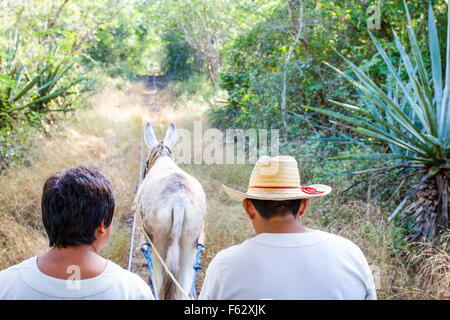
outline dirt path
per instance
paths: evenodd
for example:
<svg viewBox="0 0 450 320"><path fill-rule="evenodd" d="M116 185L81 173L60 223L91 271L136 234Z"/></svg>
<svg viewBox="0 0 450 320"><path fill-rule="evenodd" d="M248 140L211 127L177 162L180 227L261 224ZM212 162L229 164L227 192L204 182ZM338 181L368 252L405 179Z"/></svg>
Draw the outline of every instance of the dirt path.
<svg viewBox="0 0 450 320"><path fill-rule="evenodd" d="M130 210L128 213L122 216L122 222L123 226L127 231L129 242L131 247L126 259L128 260L127 267L133 272L137 274L151 285L150 278L150 274L147 261L140 250L141 245L146 242L145 238L141 230L140 225L139 216L135 215L134 211ZM158 117L160 112L160 107L166 108L170 108L170 106L159 106L158 95L161 89L167 86L167 79L155 76L149 76L145 82L139 86L136 94L141 95L142 106L148 110L151 113L152 117L148 119L154 124L153 117ZM143 138L141 133L140 138L139 171L141 175L148 151L147 148L142 140ZM139 184L137 184L136 189L137 190ZM139 182L142 181L138 177Z"/></svg>

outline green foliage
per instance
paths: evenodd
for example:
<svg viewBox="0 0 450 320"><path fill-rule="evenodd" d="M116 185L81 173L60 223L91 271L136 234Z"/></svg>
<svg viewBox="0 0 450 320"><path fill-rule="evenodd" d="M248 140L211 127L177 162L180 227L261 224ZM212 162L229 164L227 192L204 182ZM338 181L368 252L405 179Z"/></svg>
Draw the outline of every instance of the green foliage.
<svg viewBox="0 0 450 320"><path fill-rule="evenodd" d="M199 70L201 61L198 56L195 55L195 49L190 46L183 37L183 35L175 29L169 29L163 34L162 38L165 48L166 54L164 55L165 59L162 68L165 73L170 75L173 79L182 81L188 79L194 72Z"/></svg>
<svg viewBox="0 0 450 320"><path fill-rule="evenodd" d="M297 112L301 103L316 103L322 105L326 103L324 97L329 95L348 94L341 86L342 82L336 76L320 67L319 61L325 57L330 57L330 43L335 42L334 27L342 25L332 13L335 12L324 7L319 10L311 10L311 4L305 10L304 20L305 25L314 26L311 30L307 28L305 36L308 40L306 45L300 41L293 47L295 36L291 28L286 2L283 1L263 20L255 25L249 32L238 37L226 51L225 65L222 69L220 86L228 92L228 102L220 109L225 115L219 113L214 117L217 125L223 125L246 126L250 124L255 127L275 127L289 131L282 134L295 138L297 129L302 122L300 118L287 115L288 127L283 129L282 122L282 111L280 107L282 100L284 71L286 71L286 108L288 112ZM291 59L287 60L289 50L293 50Z"/></svg>
<svg viewBox="0 0 450 320"><path fill-rule="evenodd" d="M348 55L376 81L384 79L389 72L387 66L379 63L383 60L370 45L370 35L367 30L368 17L367 6L361 1L304 1L302 37L305 41L295 41L295 35L289 15L286 1L278 1L276 5L248 31L224 46L224 59L219 86L228 92L227 101L217 106L211 118L217 126L224 126L278 128L283 131L283 137L294 138L300 127L330 127L326 117L322 117L312 112L305 112L300 105L312 105L335 111L339 110L330 100L358 101L359 97L350 84L347 83L332 70L326 67L322 62L340 63L340 55ZM389 48L395 48L395 38L386 30L390 27L397 30L401 39L407 35L400 13L404 12L403 5L398 1L385 1L380 5L381 13L380 28L372 31L380 40L380 44ZM422 18L421 11L426 1L413 1L410 5L416 9L412 18L413 23L420 26ZM442 18L444 1L436 1L437 15ZM441 19L436 27L438 34L446 30ZM284 90L286 103L283 111L282 105ZM395 61L401 59L398 55L391 58ZM298 1L293 1L299 11ZM419 43L424 43L425 39L418 39Z"/></svg>
<svg viewBox="0 0 450 320"><path fill-rule="evenodd" d="M90 68L96 67L113 77L123 76L130 80L134 80L138 77L147 75L151 64L150 49L154 44L152 40L152 25L146 20L142 5L138 3L118 9L110 18L107 23L102 24L96 31L92 40L87 43L84 52L83 63Z"/></svg>
<svg viewBox="0 0 450 320"><path fill-rule="evenodd" d="M333 102L353 113L349 116L321 108L309 107L307 108L341 120L351 124L355 132L365 135L372 139L388 143L391 149L391 153L361 155L351 155L334 158L339 160L344 158L397 159L411 160L424 165L449 169L450 143L450 115L449 106L450 74L448 70L443 82L442 75L440 52L436 26L432 9L430 4L428 21L429 43L429 55L431 63L431 67L428 71L424 64L425 57L421 52L419 47L410 15L407 9L409 43L412 52L408 55L405 48L401 43L396 33L394 32L395 45L401 57L401 67L394 67L392 60L386 54L376 39L370 34L377 49L389 70L387 92L383 91L370 77L354 64L347 59L341 56L359 80L354 80L344 72L334 67L329 66L340 74L350 83L356 87L367 101L364 107L338 102ZM447 62L450 58L450 44L447 42ZM402 70L407 76L407 80L401 79Z"/></svg>
<svg viewBox="0 0 450 320"><path fill-rule="evenodd" d="M202 73L194 73L185 79L176 81L174 90L176 99L180 99L183 101L188 101L194 97L201 97L205 101L209 101L213 96L215 92L215 88L211 86L209 81L206 75Z"/></svg>
<svg viewBox="0 0 450 320"><path fill-rule="evenodd" d="M89 19L77 19L77 16L85 14L92 8L92 3L81 1L75 6L69 1L40 1L32 0L12 5L11 1L2 4L2 14L0 18L0 171L9 165L25 161L32 135L51 132L60 112L65 113L85 105L83 99L86 93L92 89L94 83L80 65L78 57L82 46L91 30L87 26L93 21Z"/></svg>
<svg viewBox="0 0 450 320"><path fill-rule="evenodd" d="M63 82L63 78L74 65L70 58L65 58L58 62L55 56L57 49L49 46L48 50L42 61L20 60L21 52L19 52L21 42L17 33L15 37L6 48L0 48L0 129L11 126L13 121L23 117L32 122L38 119L44 114L50 111L66 111L70 109L65 105L57 101L72 92L68 90L83 81L83 78L71 79ZM88 90L86 86L79 91L79 93Z"/></svg>
<svg viewBox="0 0 450 320"><path fill-rule="evenodd" d="M29 142L36 133L36 129L28 126L23 122L18 125L11 128L7 127L3 127L0 131L0 171L2 171L11 165L17 162L26 163L30 145Z"/></svg>

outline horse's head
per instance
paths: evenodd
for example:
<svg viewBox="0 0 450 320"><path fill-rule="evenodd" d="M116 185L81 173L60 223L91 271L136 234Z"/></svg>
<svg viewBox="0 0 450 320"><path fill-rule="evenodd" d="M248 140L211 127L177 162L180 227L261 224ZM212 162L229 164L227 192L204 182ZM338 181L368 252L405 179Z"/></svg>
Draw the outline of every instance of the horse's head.
<svg viewBox="0 0 450 320"><path fill-rule="evenodd" d="M168 156L172 159L172 149L176 142L176 126L172 122L166 132L164 139L158 142L151 124L147 122L145 127L144 134L144 140L150 151L147 158L145 167L143 177L144 178L157 159L162 156Z"/></svg>

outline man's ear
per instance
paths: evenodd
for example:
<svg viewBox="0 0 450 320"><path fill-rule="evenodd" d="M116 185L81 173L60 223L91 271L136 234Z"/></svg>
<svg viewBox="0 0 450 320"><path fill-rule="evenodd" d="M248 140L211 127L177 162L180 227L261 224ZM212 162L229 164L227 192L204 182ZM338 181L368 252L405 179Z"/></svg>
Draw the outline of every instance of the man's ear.
<svg viewBox="0 0 450 320"><path fill-rule="evenodd" d="M104 225L104 221L102 221L97 229L97 231L101 233L105 233L106 231L106 229Z"/></svg>
<svg viewBox="0 0 450 320"><path fill-rule="evenodd" d="M308 205L309 199L302 199L302 200L298 213L298 217L300 217L304 215L308 207Z"/></svg>
<svg viewBox="0 0 450 320"><path fill-rule="evenodd" d="M254 220L256 215L256 210L253 205L250 199L244 199L243 202L243 206L246 213L250 220Z"/></svg>

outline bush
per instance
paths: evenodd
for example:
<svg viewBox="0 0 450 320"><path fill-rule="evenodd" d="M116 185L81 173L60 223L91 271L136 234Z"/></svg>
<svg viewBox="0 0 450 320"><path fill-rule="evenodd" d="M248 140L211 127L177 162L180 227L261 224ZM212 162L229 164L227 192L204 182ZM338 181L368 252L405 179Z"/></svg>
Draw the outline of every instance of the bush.
<svg viewBox="0 0 450 320"><path fill-rule="evenodd" d="M163 34L162 39L166 51L163 63L162 69L165 73L170 75L173 79L182 81L188 79L194 72L198 71L198 59L195 54L195 49L190 46L183 38L181 34L176 30L169 29Z"/></svg>
<svg viewBox="0 0 450 320"><path fill-rule="evenodd" d="M91 89L92 84L84 80L74 68L76 61L72 58L58 54L58 47L51 44L45 49L40 51L29 53L30 42L22 49L23 41L16 32L15 37L11 37L7 45L0 45L0 157L3 163L0 167L4 167L9 163L22 157L27 147L28 136L34 131L27 126L42 127L46 122L51 122L55 119L54 112L66 112L76 109L74 101L79 101L80 95Z"/></svg>

